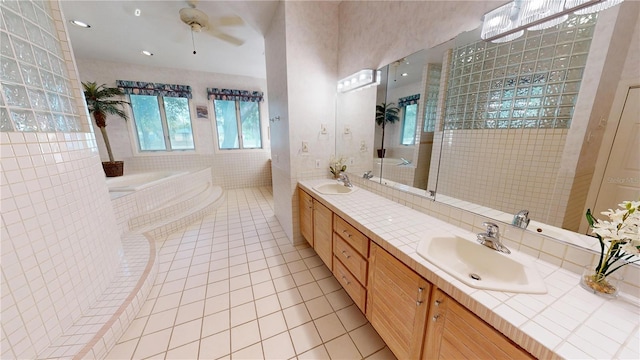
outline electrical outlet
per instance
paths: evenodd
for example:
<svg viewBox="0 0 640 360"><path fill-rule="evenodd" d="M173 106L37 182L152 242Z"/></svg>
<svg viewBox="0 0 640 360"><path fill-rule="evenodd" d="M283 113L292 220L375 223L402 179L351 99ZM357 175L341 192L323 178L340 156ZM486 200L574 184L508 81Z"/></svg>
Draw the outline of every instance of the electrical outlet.
<svg viewBox="0 0 640 360"><path fill-rule="evenodd" d="M321 134L326 135L328 131L327 129L327 125L325 124L321 124Z"/></svg>
<svg viewBox="0 0 640 360"><path fill-rule="evenodd" d="M361 140L360 146L360 150L361 152L365 152L367 150L366 143L364 140L362 142Z"/></svg>
<svg viewBox="0 0 640 360"><path fill-rule="evenodd" d="M349 158L348 160L348 164L350 165L354 165L355 161L354 163L354 158Z"/></svg>
<svg viewBox="0 0 640 360"><path fill-rule="evenodd" d="M308 153L309 151L309 146L307 141L302 141L302 147L301 151L304 153Z"/></svg>
<svg viewBox="0 0 640 360"><path fill-rule="evenodd" d="M350 125L345 125L344 130L344 134L347 135L351 134L351 130Z"/></svg>
<svg viewBox="0 0 640 360"><path fill-rule="evenodd" d="M321 166L321 160L319 159L318 158L315 162L315 167L319 169Z"/></svg>

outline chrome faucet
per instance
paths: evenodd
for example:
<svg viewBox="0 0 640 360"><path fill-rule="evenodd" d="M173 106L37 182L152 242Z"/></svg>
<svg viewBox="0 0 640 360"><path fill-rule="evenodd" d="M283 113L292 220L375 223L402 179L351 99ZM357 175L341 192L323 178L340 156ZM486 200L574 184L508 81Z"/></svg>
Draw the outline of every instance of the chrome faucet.
<svg viewBox="0 0 640 360"><path fill-rule="evenodd" d="M353 186L348 177L346 173L342 172L339 174L338 181L338 182L342 182L345 187L349 187L349 188L353 187Z"/></svg>
<svg viewBox="0 0 640 360"><path fill-rule="evenodd" d="M481 244L490 248L507 254L511 253L509 249L501 243L500 238L499 231L499 227L494 223L489 222L485 222L481 225L488 227L486 233L477 233L477 241Z"/></svg>
<svg viewBox="0 0 640 360"><path fill-rule="evenodd" d="M400 160L401 162L397 164L398 166L405 165L410 165L411 163L412 162L401 157Z"/></svg>
<svg viewBox="0 0 640 360"><path fill-rule="evenodd" d="M371 170L368 170L370 171L366 171L363 175L364 180L365 179L369 179L369 180L373 178L374 175L373 175Z"/></svg>
<svg viewBox="0 0 640 360"><path fill-rule="evenodd" d="M512 225L516 226L523 229L526 229L530 221L529 216L528 218L529 212L529 211L525 209L526 210L522 210L515 214L512 223Z"/></svg>

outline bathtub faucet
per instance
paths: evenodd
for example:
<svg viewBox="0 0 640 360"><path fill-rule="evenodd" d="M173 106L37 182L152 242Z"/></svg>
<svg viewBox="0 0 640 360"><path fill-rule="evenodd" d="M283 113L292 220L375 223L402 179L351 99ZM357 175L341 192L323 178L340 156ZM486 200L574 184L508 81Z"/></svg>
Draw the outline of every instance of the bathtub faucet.
<svg viewBox="0 0 640 360"><path fill-rule="evenodd" d="M373 178L374 175L373 175L371 170L368 170L370 171L366 171L363 175L364 180L365 179L369 179L369 180Z"/></svg>
<svg viewBox="0 0 640 360"><path fill-rule="evenodd" d="M401 157L401 159L400 157L401 162L402 163L396 164L400 166L401 165L410 165L411 163L412 162Z"/></svg>

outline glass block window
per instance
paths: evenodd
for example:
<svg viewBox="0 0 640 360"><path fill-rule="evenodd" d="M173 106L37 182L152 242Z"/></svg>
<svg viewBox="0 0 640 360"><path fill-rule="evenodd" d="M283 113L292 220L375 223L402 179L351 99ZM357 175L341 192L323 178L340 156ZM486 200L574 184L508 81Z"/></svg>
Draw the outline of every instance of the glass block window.
<svg viewBox="0 0 640 360"><path fill-rule="evenodd" d="M1 16L0 28L0 131L61 132L82 132L80 113L76 106L71 83L53 19L50 15L49 1L0 1Z"/></svg>
<svg viewBox="0 0 640 360"><path fill-rule="evenodd" d="M524 36L513 41L499 44L480 41L454 49L447 93L444 126L444 130L471 129L549 128L569 128L597 18L596 14L572 15L567 21L555 27L539 31L527 31Z"/></svg>
<svg viewBox="0 0 640 360"><path fill-rule="evenodd" d="M442 68L441 64L427 64L427 74L424 107L424 121L423 132L434 132L435 130L436 119L438 98Z"/></svg>

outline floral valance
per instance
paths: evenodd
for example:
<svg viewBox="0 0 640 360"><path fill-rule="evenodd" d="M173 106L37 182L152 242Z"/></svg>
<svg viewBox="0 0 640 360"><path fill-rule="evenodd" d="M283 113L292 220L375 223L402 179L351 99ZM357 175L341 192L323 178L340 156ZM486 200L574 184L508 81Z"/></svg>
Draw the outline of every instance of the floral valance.
<svg viewBox="0 0 640 360"><path fill-rule="evenodd" d="M419 99L420 99L420 94L416 94L405 97L399 98L398 101L398 107L404 107L408 105L417 104Z"/></svg>
<svg viewBox="0 0 640 360"><path fill-rule="evenodd" d="M225 100L234 101L257 102L262 102L264 93L259 91L238 90L232 89L207 88L208 98L211 100Z"/></svg>
<svg viewBox="0 0 640 360"><path fill-rule="evenodd" d="M187 85L166 84L137 81L116 80L116 86L126 94L147 95L173 97L179 97L191 99L192 98L191 87Z"/></svg>

